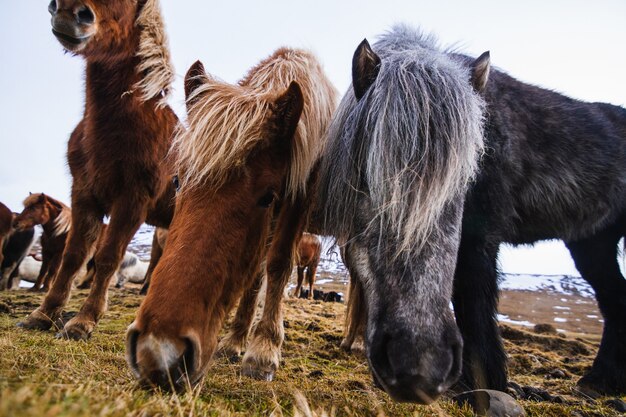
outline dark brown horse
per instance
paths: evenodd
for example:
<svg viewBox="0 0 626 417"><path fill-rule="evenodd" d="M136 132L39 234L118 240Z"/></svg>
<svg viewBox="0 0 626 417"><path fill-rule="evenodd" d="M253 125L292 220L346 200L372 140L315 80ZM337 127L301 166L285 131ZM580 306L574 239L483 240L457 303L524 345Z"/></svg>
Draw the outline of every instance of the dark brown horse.
<svg viewBox="0 0 626 417"><path fill-rule="evenodd" d="M105 216L110 216L109 226L95 254L96 273L90 293L77 316L68 322L60 334L69 339L87 339L106 310L108 282L116 270L133 235L144 221L157 226L167 227L173 214L173 187L166 157L177 118L166 104L166 98L173 75L158 0L52 0L49 6L53 33L66 50L86 60L86 100L84 117L72 133L68 146L68 162L73 179L72 194L72 222L60 270L42 304L20 326L34 329L49 329L60 314L69 297L73 277L87 258L89 249L97 239Z"/></svg>
<svg viewBox="0 0 626 417"><path fill-rule="evenodd" d="M183 388L202 379L216 348L218 335L227 314L246 289L241 305L251 307L252 311L238 311L237 317L251 318L262 277L267 274L267 292L262 318L256 327L243 360L243 374L271 380L279 365L284 334L281 306L282 295L292 269L296 243L307 221L315 168L324 143L325 132L335 106L336 93L315 57L310 52L283 48L251 70L238 86L227 84L208 77L199 61L190 69L185 80L189 128L175 142L179 157L180 190L176 202L176 210L162 258L154 272L150 289L127 335L127 359L137 379L167 388ZM239 353L246 343L250 322L236 321L222 346L229 352Z"/></svg>
<svg viewBox="0 0 626 417"><path fill-rule="evenodd" d="M6 240L12 229L13 214L7 206L0 202L0 266L3 261L3 257L2 250L4 246Z"/></svg>
<svg viewBox="0 0 626 417"><path fill-rule="evenodd" d="M36 291L40 289L48 290L52 279L56 274L60 265L66 241L71 225L71 209L61 202L42 193L29 195L23 202L24 208L22 212L15 217L13 224L16 229L20 230L42 224L43 231L41 238L42 264L35 283L30 291Z"/></svg>
<svg viewBox="0 0 626 417"><path fill-rule="evenodd" d="M298 245L296 262L297 270L297 284L294 293L294 297L300 297L300 294L304 277L305 269L306 273L307 283L309 287L309 291L307 297L310 300L313 296L313 288L315 280L315 275L320 259L322 245L319 237L309 233L303 233L302 237Z"/></svg>

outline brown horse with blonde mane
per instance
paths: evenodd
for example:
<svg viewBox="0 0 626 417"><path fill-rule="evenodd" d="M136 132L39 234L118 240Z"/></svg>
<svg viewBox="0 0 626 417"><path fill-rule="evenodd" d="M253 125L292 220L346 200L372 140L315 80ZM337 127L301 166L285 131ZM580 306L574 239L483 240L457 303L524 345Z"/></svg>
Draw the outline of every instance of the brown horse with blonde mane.
<svg viewBox="0 0 626 417"><path fill-rule="evenodd" d="M66 50L86 60L86 100L84 116L71 135L68 146L68 161L73 179L71 227L60 269L41 306L19 325L26 328L49 329L68 301L73 278L84 262L102 227L104 216L110 216L109 226L95 253L96 274L90 293L78 314L66 324L60 335L72 339L87 339L106 310L108 282L118 267L128 244L138 228L145 221L156 226L167 227L173 214L173 189L168 162L166 157L177 118L165 102L174 74L171 66L158 0L52 0L48 8L52 16L52 32Z"/></svg>
<svg viewBox="0 0 626 417"><path fill-rule="evenodd" d="M304 280L305 270L309 291L307 297L309 299L313 298L313 288L315 281L315 275L320 260L322 244L320 238L316 235L304 232L298 245L297 252L296 266L297 268L297 284L294 293L294 297L300 297L302 285Z"/></svg>
<svg viewBox="0 0 626 417"><path fill-rule="evenodd" d="M16 229L20 230L42 224L43 232L41 236L42 264L34 286L29 290L36 291L40 289L47 290L60 265L66 241L71 225L71 209L63 203L42 193L29 195L23 202L24 208L22 212L15 217L13 225Z"/></svg>
<svg viewBox="0 0 626 417"><path fill-rule="evenodd" d="M235 323L252 316L262 276L267 275L267 293L262 317L256 327L243 360L244 374L271 380L279 364L284 333L281 306L282 295L292 269L296 244L302 233L307 220L318 158L323 148L325 133L336 104L336 93L315 57L307 51L282 48L253 68L238 85L230 85L208 76L199 61L191 67L185 79L189 128L176 137L175 148L179 153L178 168L180 189L176 202L176 209L163 255L153 274L151 286L127 335L127 359L133 372L140 380L166 388L182 389L199 381L205 373L217 345L218 334L228 313L247 288L246 294L240 304L253 311L238 311ZM243 330L233 325L224 345L237 353L245 344L249 328L248 322Z"/></svg>

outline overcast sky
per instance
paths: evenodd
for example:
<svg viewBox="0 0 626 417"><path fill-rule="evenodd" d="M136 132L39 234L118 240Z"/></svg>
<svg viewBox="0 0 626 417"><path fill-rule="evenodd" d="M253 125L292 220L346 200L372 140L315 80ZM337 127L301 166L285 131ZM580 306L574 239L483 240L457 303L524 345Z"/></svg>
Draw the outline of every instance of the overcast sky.
<svg viewBox="0 0 626 417"><path fill-rule="evenodd" d="M271 1L161 0L177 77L171 103L179 116L184 118L182 76L196 59L201 59L209 73L234 83L252 66L280 46L306 47L315 51L338 89L343 93L349 85L351 57L358 43L366 37L371 41L397 21L417 25L436 34L444 45L457 44L467 53L475 56L490 49L493 64L522 80L553 89L582 100L607 102L624 106L626 99L626 0L590 1L586 0L466 1L421 0L391 1L351 0ZM45 192L68 203L71 182L65 159L66 144L70 133L81 117L83 98L83 64L81 59L66 54L51 33L46 0L1 1L0 24L0 200L16 211L21 211L21 202L29 192ZM572 272L573 267L562 253L558 262L553 261L559 249L549 244L539 251L560 271ZM518 273L530 263L514 253L504 267Z"/></svg>

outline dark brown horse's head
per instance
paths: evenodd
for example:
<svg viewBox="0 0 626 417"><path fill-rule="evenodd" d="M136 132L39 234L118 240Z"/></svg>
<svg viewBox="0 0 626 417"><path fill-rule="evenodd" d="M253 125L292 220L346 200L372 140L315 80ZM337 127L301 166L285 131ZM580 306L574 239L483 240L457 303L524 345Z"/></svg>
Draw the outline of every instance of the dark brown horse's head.
<svg viewBox="0 0 626 417"><path fill-rule="evenodd" d="M136 377L144 382L168 389L180 389L196 382L203 376L216 347L218 334L226 314L260 268L272 217L280 209L291 153L292 142L303 107L303 94L295 81L286 90L259 95L248 89L211 80L205 73L201 63L197 62L189 71L185 80L188 110L189 129L178 139L180 189L177 198L175 213L163 255L153 274L150 289L127 335L127 359Z"/></svg>
<svg viewBox="0 0 626 417"><path fill-rule="evenodd" d="M14 228L18 230L22 230L33 227L36 225L47 223L51 217L50 206L50 202L47 196L42 193L37 194L31 194L23 201L24 208L21 213L14 217L13 224Z"/></svg>
<svg viewBox="0 0 626 417"><path fill-rule="evenodd" d="M51 15L52 32L66 50L75 54L90 55L103 51L109 54L122 53L132 53L131 43L136 42L133 38L134 30L134 24L139 9L147 1L126 0L53 0L49 4L48 9Z"/></svg>

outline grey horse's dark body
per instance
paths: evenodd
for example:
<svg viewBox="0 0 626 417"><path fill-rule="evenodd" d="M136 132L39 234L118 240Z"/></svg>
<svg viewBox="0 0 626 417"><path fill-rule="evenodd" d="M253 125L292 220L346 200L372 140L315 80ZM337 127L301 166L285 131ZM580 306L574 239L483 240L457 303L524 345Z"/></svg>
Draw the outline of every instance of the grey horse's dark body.
<svg viewBox="0 0 626 417"><path fill-rule="evenodd" d="M496 326L497 286L496 259L500 243L527 244L546 239L562 239L566 244L580 273L593 287L605 321L602 344L592 369L581 381L582 385L604 393L626 393L626 282L620 273L617 261L617 244L626 231L626 109L603 103L586 103L569 98L555 92L520 82L500 71L492 71L484 95L487 105L485 133L486 153L482 159L479 173L465 201L462 235L455 278L454 303L457 321L464 338L464 383L471 387L482 386L503 390L506 386L505 356Z"/></svg>
<svg viewBox="0 0 626 417"><path fill-rule="evenodd" d="M602 343L593 367L580 383L603 393L626 393L626 285L616 261L617 242L626 232L625 203L626 161L626 111L621 107L576 101L554 92L526 84L496 70L490 72L488 54L475 59L437 49L428 37L401 25L387 34L372 49L358 48L353 63L353 88L342 101L329 136L328 152L321 169L319 200L325 212L325 230L344 240L349 270L363 285L368 315L366 340L367 354L376 380L397 399L424 402L432 400L458 376L457 327L447 319L446 302L452 294L457 324L463 338L463 384L471 388L482 387L504 390L507 382L505 356L496 323L497 289L497 253L501 243L523 244L545 239L564 239L582 276L593 285L606 323ZM439 54L466 69L456 75L483 97L486 106L481 114L459 110L458 97L453 92L426 85L423 80L435 80L441 70L425 58L418 62L417 86L402 78L402 89L418 89L405 94L409 99L416 95L427 96L415 113L429 113L428 133L403 129L401 117L395 120L402 128L388 130L385 151L368 124L381 113L379 99L390 64L409 67L413 64L397 60L397 56L419 57L425 49L431 54ZM438 208L438 215L431 218L430 230L407 251L405 244L407 235L385 215L394 201L404 201L408 210L415 207L412 200L420 187L446 188L436 181L428 182L429 175L442 178L440 171L456 169L474 173L471 156L477 151L475 132L465 126L460 130L465 141L449 141L458 118L444 120L448 112L456 112L475 122L484 122L484 151L469 189L461 176L445 194L444 204L436 198L430 199ZM392 188L399 182L408 181L396 200L380 201L380 190L371 186ZM394 166L395 172L418 172L417 177L389 176L376 164L381 160ZM471 149L465 157L445 165L460 153L459 142ZM437 139L446 143L441 149L432 144ZM473 99L463 92L460 99L468 103ZM446 108L444 113L432 112L433 106ZM446 87L463 88L445 79ZM399 110L387 105L382 114ZM406 222L406 213L396 210L401 220ZM361 113L369 107L370 113L363 117Z"/></svg>

